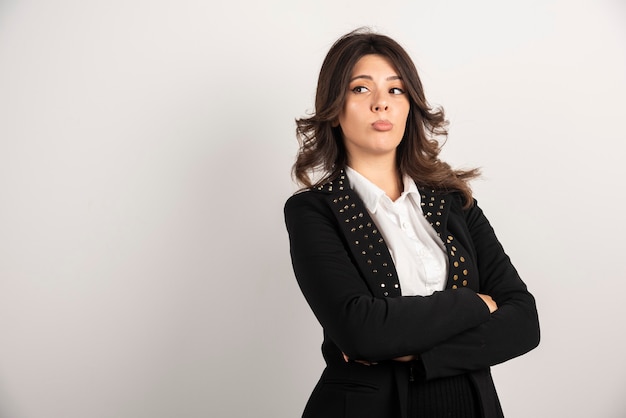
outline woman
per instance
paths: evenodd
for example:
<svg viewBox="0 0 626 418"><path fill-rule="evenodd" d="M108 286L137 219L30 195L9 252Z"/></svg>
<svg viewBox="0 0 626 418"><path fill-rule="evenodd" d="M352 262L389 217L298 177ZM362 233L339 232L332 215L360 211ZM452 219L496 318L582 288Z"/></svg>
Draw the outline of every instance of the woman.
<svg viewBox="0 0 626 418"><path fill-rule="evenodd" d="M472 196L468 181L478 175L478 170L458 171L438 159L440 147L435 137L446 134L444 113L428 106L414 63L398 43L383 35L357 30L337 40L325 58L318 80L315 115L297 120L297 130L301 145L294 168L295 178L308 189L289 198L284 208L294 271L302 292L324 330L323 355L327 365L306 406L303 417L345 418L430 417L503 417L489 367L527 352L539 344L539 327L535 303Z"/></svg>

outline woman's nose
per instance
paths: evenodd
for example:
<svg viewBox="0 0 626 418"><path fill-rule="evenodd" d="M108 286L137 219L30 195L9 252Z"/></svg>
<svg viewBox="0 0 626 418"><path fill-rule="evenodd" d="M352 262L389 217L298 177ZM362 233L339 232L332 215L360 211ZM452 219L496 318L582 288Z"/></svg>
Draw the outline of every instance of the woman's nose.
<svg viewBox="0 0 626 418"><path fill-rule="evenodd" d="M380 104L375 104L373 107L373 111L377 112L381 111L385 111L388 110L388 105L383 103L378 103Z"/></svg>
<svg viewBox="0 0 626 418"><path fill-rule="evenodd" d="M378 97L374 101L372 105L372 111L377 112L383 111L387 111L388 109L388 105L386 101L382 98Z"/></svg>

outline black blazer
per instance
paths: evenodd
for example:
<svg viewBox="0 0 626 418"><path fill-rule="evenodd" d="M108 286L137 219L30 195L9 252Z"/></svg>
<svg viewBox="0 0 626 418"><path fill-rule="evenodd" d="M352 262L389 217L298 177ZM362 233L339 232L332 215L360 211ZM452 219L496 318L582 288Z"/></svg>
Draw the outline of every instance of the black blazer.
<svg viewBox="0 0 626 418"><path fill-rule="evenodd" d="M449 261L449 272L445 290L426 297L402 297L395 267L384 240L359 197L350 187L345 174L319 187L291 196L285 204L285 217L294 272L302 292L324 330L322 350L327 366L305 409L304 417L405 417L409 374L406 364L388 360L403 355L418 354L425 380L467 374L475 387L484 417L503 417L489 367L525 353L539 344L539 327L535 301L504 251L487 219L476 203L469 209L462 209L462 197L457 193L442 193L420 187L423 212L445 245ZM491 295L499 309L491 315L477 292ZM351 358L379 362L372 366L343 361L342 351Z"/></svg>

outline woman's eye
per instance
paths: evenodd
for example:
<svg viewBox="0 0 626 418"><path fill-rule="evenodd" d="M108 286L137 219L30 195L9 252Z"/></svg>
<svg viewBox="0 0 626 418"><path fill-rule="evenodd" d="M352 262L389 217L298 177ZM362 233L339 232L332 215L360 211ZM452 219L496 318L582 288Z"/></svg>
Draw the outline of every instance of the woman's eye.
<svg viewBox="0 0 626 418"><path fill-rule="evenodd" d="M352 92L357 93L364 93L368 91L367 87L363 86L357 86L352 89Z"/></svg>
<svg viewBox="0 0 626 418"><path fill-rule="evenodd" d="M402 88L392 88L390 91L391 94L398 95L404 94L404 90L400 89Z"/></svg>

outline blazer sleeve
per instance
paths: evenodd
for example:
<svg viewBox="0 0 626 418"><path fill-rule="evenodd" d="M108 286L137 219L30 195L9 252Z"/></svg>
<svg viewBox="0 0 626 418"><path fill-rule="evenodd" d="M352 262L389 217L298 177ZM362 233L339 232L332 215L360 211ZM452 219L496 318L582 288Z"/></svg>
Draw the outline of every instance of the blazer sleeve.
<svg viewBox="0 0 626 418"><path fill-rule="evenodd" d="M464 289L441 291L427 297L421 296L385 298L373 296L352 259L334 216L324 199L326 195L311 191L295 194L285 204L285 219L290 241L290 250L295 276L306 300L320 323L335 344L351 358L378 361L390 359L399 356L421 352L445 341L456 335L474 328L489 320L490 316L487 306L472 290Z"/></svg>
<svg viewBox="0 0 626 418"><path fill-rule="evenodd" d="M540 336L538 317L535 300L518 274L497 238L493 229L482 211L475 202L474 206L468 210L460 221L465 223L469 232L469 239L475 251L480 280L480 292L491 296L498 305L498 309L491 315L490 319L474 328L463 332L421 354L421 358L426 372L427 379L443 377L486 368L523 354L535 348L539 343Z"/></svg>

